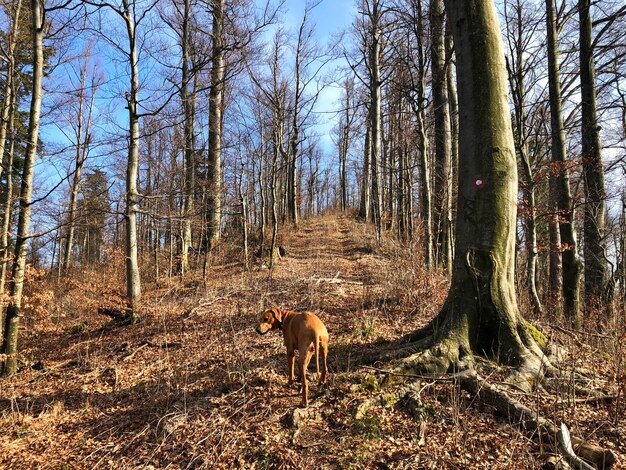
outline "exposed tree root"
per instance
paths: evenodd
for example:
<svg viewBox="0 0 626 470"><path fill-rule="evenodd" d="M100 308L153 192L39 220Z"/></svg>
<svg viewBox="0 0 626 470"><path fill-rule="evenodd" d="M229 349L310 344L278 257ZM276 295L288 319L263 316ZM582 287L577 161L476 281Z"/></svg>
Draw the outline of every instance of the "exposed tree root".
<svg viewBox="0 0 626 470"><path fill-rule="evenodd" d="M603 449L596 445L571 436L570 446L568 446L563 432L552 422L538 415L532 410L510 396L503 390L493 385L489 384L476 373L466 375L460 382L462 388L476 396L482 401L493 406L503 415L507 417L542 443L546 441L552 446L557 448L560 454L564 456L569 463L576 468L585 468L581 459L592 463L598 469L610 469L615 461L615 457L611 451ZM562 435L559 442L559 433Z"/></svg>
<svg viewBox="0 0 626 470"><path fill-rule="evenodd" d="M469 351L469 346L451 335L446 335L429 348L413 354L394 363L394 368L386 373L382 381L383 385L404 383L395 393L395 401L404 400L409 410L419 410L419 389L422 383L415 379L406 384L413 377L429 376L436 380L453 379L464 389L481 401L494 407L503 415L543 445L547 444L552 451L556 450L571 467L585 470L590 468L609 469L616 462L613 453L598 446L574 437L570 438L566 428L559 429L554 423L540 416L507 393L505 387L512 387L526 391L546 388L558 390L564 379L569 379L569 390L599 399L603 394L586 387L583 375L572 373L567 377L562 377L558 368L552 364L550 359L536 343L529 341L530 346L508 366L501 366ZM490 384L478 375L478 369L505 370L510 373L505 384L499 385ZM367 410L378 398L372 398L360 403L355 418L365 417ZM402 351L435 341L431 338L420 336L416 344L402 345ZM422 422L417 412L417 422Z"/></svg>
<svg viewBox="0 0 626 470"><path fill-rule="evenodd" d="M112 318L115 323L120 326L130 325L134 323L138 320L138 316L131 311L130 309L122 310L106 307L98 307L98 313Z"/></svg>

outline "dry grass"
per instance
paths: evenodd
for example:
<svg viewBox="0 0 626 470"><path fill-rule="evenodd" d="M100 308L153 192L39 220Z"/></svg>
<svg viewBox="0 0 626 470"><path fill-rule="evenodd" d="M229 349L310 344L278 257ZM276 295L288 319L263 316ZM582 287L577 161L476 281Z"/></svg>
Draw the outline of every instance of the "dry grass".
<svg viewBox="0 0 626 470"><path fill-rule="evenodd" d="M31 299L48 299L48 306L26 318L21 348L24 365L18 376L0 379L0 468L375 468L533 468L543 464L544 453L514 428L448 383L422 382L419 415L427 426L422 440L414 417L390 398L393 388L380 390L372 370L362 366L369 352L427 322L437 312L446 295L447 280L424 269L417 250L389 241L379 247L368 227L346 217L328 216L303 222L299 232L281 236L288 253L272 271L257 268L245 274L227 247L214 263L205 287L201 279L163 280L159 285L147 283L141 323L127 327L112 327L94 312L99 303L121 303L122 264L118 254L111 253L109 267L96 273L84 273L58 286L51 281L31 286ZM598 388L620 397L611 403L587 402L574 396L566 382L559 395L517 396L555 421L565 420L574 433L602 444L618 453L618 465L625 465L624 331L603 337L560 329L539 321L546 333L572 351L566 364L588 367ZM312 408L321 410L296 432L285 419L299 402L298 389L286 387L286 360L280 335L257 336L253 329L260 309L267 305L312 309L325 321L331 335L330 383L323 389L312 383ZM354 416L360 401L376 395L381 400L359 421Z"/></svg>

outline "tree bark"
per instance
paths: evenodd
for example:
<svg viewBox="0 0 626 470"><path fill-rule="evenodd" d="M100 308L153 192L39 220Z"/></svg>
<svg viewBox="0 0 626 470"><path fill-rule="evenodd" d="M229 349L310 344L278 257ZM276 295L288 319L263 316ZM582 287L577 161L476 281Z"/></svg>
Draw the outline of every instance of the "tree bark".
<svg viewBox="0 0 626 470"><path fill-rule="evenodd" d="M31 0L31 11L33 50L32 90L30 108L27 147L24 156L22 179L20 194L20 205L12 271L10 281L10 300L6 312L2 346L2 353L6 355L3 364L3 374L8 375L14 374L17 370L18 335L21 313L24 282L30 228L32 189L34 170L39 134L44 58L43 48L44 8L42 0Z"/></svg>
<svg viewBox="0 0 626 470"><path fill-rule="evenodd" d="M537 368L542 354L518 311L514 280L517 192L517 165L510 116L502 41L496 10L492 0L446 0L445 4L454 36L457 65L457 79L460 115L459 168L456 226L456 244L451 287L445 304L432 326L435 340L449 351L447 359L438 361L438 368L456 366L461 357L471 352L492 358L500 363L522 368L527 366Z"/></svg>
<svg viewBox="0 0 626 470"><path fill-rule="evenodd" d="M223 47L224 33L223 29L224 23L224 0L212 0L213 29L212 34L213 41L212 52L211 81L209 99L209 119L207 189L207 232L208 249L212 250L216 247L219 240L221 228L221 193L222 187L221 162L222 140L222 115L224 91L224 52Z"/></svg>
<svg viewBox="0 0 626 470"><path fill-rule="evenodd" d="M79 105L77 115L77 120L75 133L76 143L75 168L71 186L70 199L68 207L67 236L63 253L62 269L65 273L68 269L70 264L74 238L78 191L80 186L82 169L87 158L90 136L92 114L95 98L95 87L96 89L95 77L92 77L91 92L91 98L88 107L87 121L83 124L83 117L86 95L86 79L88 62L86 58L81 75L81 79L79 95Z"/></svg>
<svg viewBox="0 0 626 470"><path fill-rule="evenodd" d="M196 171L195 138L195 126L196 96L195 89L190 90L190 84L195 82L191 75L191 47L190 42L191 0L184 0L182 19L181 44L182 59L181 68L181 88L180 93L184 114L184 150L185 174L183 210L184 214L182 243L181 248L181 274L184 275L189 269L189 253L192 248L192 220L195 204L195 175Z"/></svg>
<svg viewBox="0 0 626 470"><path fill-rule="evenodd" d="M11 120L9 126L10 143L6 159L6 166L10 170L6 172L6 190L4 195L3 206L4 208L2 222L2 230L0 238L0 294L5 293L6 273L9 260L9 234L13 212L13 166L15 146L15 121L17 117L15 110L16 105L15 91L14 89L11 113ZM2 338L4 332L5 314L4 310L0 307L0 338Z"/></svg>
<svg viewBox="0 0 626 470"><path fill-rule="evenodd" d="M452 252L450 240L451 212L450 196L451 190L451 134L448 95L446 83L446 60L444 26L444 16L442 0L431 0L430 5L432 85L435 130L434 134L435 146L435 195L437 200L435 225L437 229L436 237L437 243L437 255L438 263L450 277L452 270Z"/></svg>
<svg viewBox="0 0 626 470"><path fill-rule="evenodd" d="M9 258L9 234L12 210L13 186L12 182L15 141L16 98L15 67L15 51L22 1L16 0L14 7L14 11L7 53L6 79L0 129L0 175L6 170L6 189L4 203L4 210L0 246L0 293L4 293L5 289L6 271ZM2 337L4 326L4 313L0 307L0 338ZM7 153L5 146L7 141L7 131L10 138L10 145Z"/></svg>
<svg viewBox="0 0 626 470"><path fill-rule="evenodd" d="M575 325L580 321L580 263L578 258L574 224L574 215L565 148L565 134L563 125L559 59L558 34L556 16L555 0L546 0L547 43L548 49L548 74L551 126L551 160L553 168L550 179L550 191L551 199L550 206L557 216L550 221L551 243L551 270L555 272L551 275L553 288L562 289L558 296L563 298L563 310L570 321ZM558 283L555 282L558 275L563 277Z"/></svg>
<svg viewBox="0 0 626 470"><path fill-rule="evenodd" d="M418 0L417 9L417 26L415 32L418 50L417 55L418 66L416 84L416 102L413 104L416 122L418 159L418 163L421 179L419 189L420 211L423 228L422 232L423 241L424 261L427 268L431 268L433 264L433 236L431 174L429 158L428 141L426 130L426 112L425 108L426 98L426 54L422 36L424 30L422 5Z"/></svg>
<svg viewBox="0 0 626 470"><path fill-rule="evenodd" d="M371 174L370 170L371 156L371 136L369 118L366 128L364 147L362 178L360 201L359 217L364 221L368 222L370 218L371 198Z"/></svg>
<svg viewBox="0 0 626 470"><path fill-rule="evenodd" d="M582 126L581 130L582 150L583 176L585 190L584 223L585 309L593 309L601 306L607 281L606 245L604 237L606 208L605 203L606 196L596 104L594 62L592 44L592 35L591 0L579 0L578 4L580 31L580 73L581 95L581 112Z"/></svg>
<svg viewBox="0 0 626 470"><path fill-rule="evenodd" d="M22 4L21 0L15 0L13 8L13 14L11 27L11 31L9 35L6 56L7 67L6 68L6 77L2 107L0 114L0 162L4 162L5 146L7 139L7 131L11 118L12 120L11 111L12 105L14 100L13 95L14 88L13 83L15 79L15 50L20 19L21 6ZM5 169L4 165L0 165L0 179ZM11 171L8 167L7 171Z"/></svg>
<svg viewBox="0 0 626 470"><path fill-rule="evenodd" d="M524 227L527 262L526 263L527 284L528 294L532 308L535 314L540 314L543 309L537 290L537 281L536 277L538 257L536 223L535 184L533 174L532 163L530 159L528 141L528 128L526 110L526 93L525 76L527 75L529 66L525 62L524 56L525 52L524 47L525 39L523 10L521 1L517 0L514 6L514 16L507 27L514 29L507 34L509 43L510 57L507 61L509 79L514 106L513 115L515 127L514 137L516 150L519 157L523 178L522 194L525 211L524 218Z"/></svg>
<svg viewBox="0 0 626 470"><path fill-rule="evenodd" d="M382 131L381 126L381 92L382 88L380 64L381 44L381 27L380 22L382 13L380 9L381 5L379 0L372 0L371 9L369 13L369 17L371 24L371 41L369 53L370 69L370 81L369 85L370 97L370 121L371 157L372 199L372 204L373 208L372 213L376 227L376 232L379 239L382 235L382 194L380 168Z"/></svg>
<svg viewBox="0 0 626 470"><path fill-rule="evenodd" d="M126 207L125 211L126 233L126 256L127 298L129 305L129 319L131 323L137 321L139 317L137 311L138 304L141 299L141 282L138 258L137 217L138 211L138 194L137 185L139 161L139 121L138 108L139 72L136 46L135 23L134 15L128 0L123 0L123 15L126 25L129 44L129 62L131 73L130 91L127 96L127 104L129 115L129 139L128 158L126 176Z"/></svg>

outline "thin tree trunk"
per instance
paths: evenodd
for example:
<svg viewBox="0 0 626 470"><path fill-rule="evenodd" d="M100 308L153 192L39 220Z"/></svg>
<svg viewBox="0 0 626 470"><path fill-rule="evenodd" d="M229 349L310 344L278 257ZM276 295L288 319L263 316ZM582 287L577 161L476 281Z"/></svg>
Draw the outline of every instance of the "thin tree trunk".
<svg viewBox="0 0 626 470"><path fill-rule="evenodd" d="M192 248L192 219L194 210L195 178L196 167L195 154L195 119L196 97L195 88L190 92L190 84L192 80L190 69L191 54L190 43L191 0L184 0L183 10L181 42L182 62L182 81L180 93L184 112L184 146L185 176L183 210L183 230L181 250L181 276L189 270L189 253Z"/></svg>
<svg viewBox="0 0 626 470"><path fill-rule="evenodd" d="M66 273L70 264L74 238L78 191L81 180L82 169L87 158L89 145L92 115L94 105L96 84L95 77L92 77L91 92L91 97L88 110L87 120L83 124L83 115L85 103L86 79L88 62L86 58L81 77L79 101L79 106L77 116L76 141L75 169L72 181L68 213L68 230L67 237L65 241L64 254L62 264L62 270Z"/></svg>
<svg viewBox="0 0 626 470"><path fill-rule="evenodd" d="M129 59L131 74L130 91L128 95L127 105L129 113L129 139L128 158L126 176L126 208L125 212L126 232L126 259L127 297L130 309L129 316L129 322L136 322L139 317L137 311L138 304L141 299L141 283L138 259L137 218L138 210L138 193L137 186L139 159L139 119L137 107L138 103L139 77L138 61L136 48L135 21L128 0L123 0L124 13L130 49Z"/></svg>
<svg viewBox="0 0 626 470"><path fill-rule="evenodd" d="M459 147L458 149L459 133L459 118L457 92L453 71L453 63L450 56L448 59L449 63L446 69L447 77L448 96L451 133L451 161L449 195L450 209L450 215L448 227L448 234L451 260L453 260L455 255L454 248L455 244L454 209L452 202L456 196L456 188ZM446 54L451 56L453 53L453 43L452 34L446 31Z"/></svg>
<svg viewBox="0 0 626 470"><path fill-rule="evenodd" d="M526 99L525 76L527 72L527 67L524 63L524 48L523 11L521 2L518 0L515 6L515 19L513 27L516 31L512 31L508 34L512 41L510 62L507 57L510 87L514 105L513 116L515 126L514 139L522 170L524 184L522 188L524 204L526 209L524 221L527 261L526 266L528 294L534 313L539 315L542 311L542 307L537 290L537 282L536 277L538 253L537 245L536 220L535 187L527 141L528 137L526 110Z"/></svg>
<svg viewBox="0 0 626 470"><path fill-rule="evenodd" d="M368 222L370 218L371 196L371 177L370 173L371 153L371 135L369 122L369 118L366 130L364 148L362 179L362 183L360 199L359 217L364 221Z"/></svg>
<svg viewBox="0 0 626 470"><path fill-rule="evenodd" d="M6 59L7 63L6 72L6 77L4 91L4 95L0 117L0 162L4 162L5 148L7 137L7 130L12 119L11 112L12 105L14 100L13 95L14 88L13 83L15 79L15 50L20 19L21 6L22 4L21 0L15 0L13 8L14 8L10 35L8 39L8 45ZM0 179L5 168L4 165L0 165ZM6 168L6 171L10 171L10 168Z"/></svg>
<svg viewBox="0 0 626 470"><path fill-rule="evenodd" d="M371 151L372 203L373 209L372 214L375 223L377 238L380 240L382 236L382 194L380 169L381 153L381 140L382 136L381 121L381 91L382 87L380 66L381 40L380 17L381 17L380 4L379 0L373 0L370 14L371 28L371 42L369 54L370 66L370 85L369 83L370 99Z"/></svg>
<svg viewBox="0 0 626 470"><path fill-rule="evenodd" d="M452 251L450 242L451 210L450 192L451 180L451 136L448 94L446 83L446 61L443 5L442 0L431 0L430 5L431 45L432 76L433 80L432 88L435 123L435 195L437 200L436 211L436 218L438 253L438 262L450 277L452 270Z"/></svg>
<svg viewBox="0 0 626 470"><path fill-rule="evenodd" d="M247 195L243 188L244 174L243 163L242 166L238 188L239 197L241 208L241 224L242 238L243 260L243 267L244 271L249 271L248 254L248 210Z"/></svg>
<svg viewBox="0 0 626 470"><path fill-rule="evenodd" d="M13 94L13 102L11 112L12 117L9 127L10 143L6 161L8 171L6 173L6 185L5 198L3 202L4 209L2 223L2 231L0 239L0 294L5 293L5 287L6 273L9 260L9 234L13 210L13 172L12 170L14 158L15 144L15 121L17 118L15 111L15 94ZM4 331L5 319L5 314L4 309L0 308L0 346Z"/></svg>
<svg viewBox="0 0 626 470"><path fill-rule="evenodd" d="M422 240L425 266L430 269L433 265L433 236L431 174L429 159L428 138L426 131L426 112L425 107L426 99L425 95L426 85L426 53L421 32L424 32L422 2L418 2L416 39L418 48L417 55L418 67L416 85L416 101L414 105L414 112L416 121L418 164L421 179L419 187L420 212L423 228Z"/></svg>
<svg viewBox="0 0 626 470"><path fill-rule="evenodd" d="M17 116L16 109L16 96L15 89L11 92L12 100L10 110L10 119L8 128L8 132L10 141L9 148L3 163L6 167L6 189L3 204L4 209L2 223L2 231L0 237L0 293L4 293L5 289L6 273L9 260L9 235L13 210L13 166L15 151L15 128ZM4 312L0 308L0 338L4 325Z"/></svg>
<svg viewBox="0 0 626 470"><path fill-rule="evenodd" d="M32 187L39 132L40 115L42 96L42 86L44 59L43 47L44 9L42 0L31 0L31 10L33 51L32 90L29 117L28 137L26 150L24 156L22 179L20 194L20 206L12 272L10 282L10 299L5 318L5 328L3 334L2 353L6 355L3 364L3 374L8 375L14 374L17 370L18 332L21 315L22 301L28 244L30 230Z"/></svg>

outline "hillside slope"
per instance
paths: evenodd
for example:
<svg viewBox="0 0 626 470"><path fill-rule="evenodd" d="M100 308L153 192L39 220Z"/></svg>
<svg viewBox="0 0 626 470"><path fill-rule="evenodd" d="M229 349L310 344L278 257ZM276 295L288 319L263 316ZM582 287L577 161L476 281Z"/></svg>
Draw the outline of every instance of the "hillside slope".
<svg viewBox="0 0 626 470"><path fill-rule="evenodd" d="M474 406L472 398L446 381L422 380L418 388L420 401L411 408L391 400L393 388L380 390L375 374L387 365L369 361L372 352L423 324L436 313L446 295L447 283L441 276L426 271L414 250L389 241L379 247L369 228L343 215L304 220L298 232L280 234L286 253L273 270L258 267L245 274L232 260L214 263L206 283L172 281L147 292L142 322L128 327L113 327L92 308L81 308L27 325L22 346L25 365L21 374L0 381L0 467L13 468L447 468L534 468L545 462L545 453L488 408ZM253 331L261 308L274 305L289 309L309 309L319 314L330 332L329 383L323 388L312 382L309 412L295 411L300 401L297 386L287 387L285 350L279 334L260 336ZM616 451L622 466L625 462L620 443L626 442L625 426L619 412L624 410L623 396L606 405L572 398L564 387L563 395L521 397L554 419L563 419L579 433ZM606 352L594 366L599 387L616 393L615 372L621 369ZM366 399L379 397L366 413L359 413L359 405ZM579 343L577 351L593 353L593 345ZM97 293L83 303L86 307L101 299Z"/></svg>

